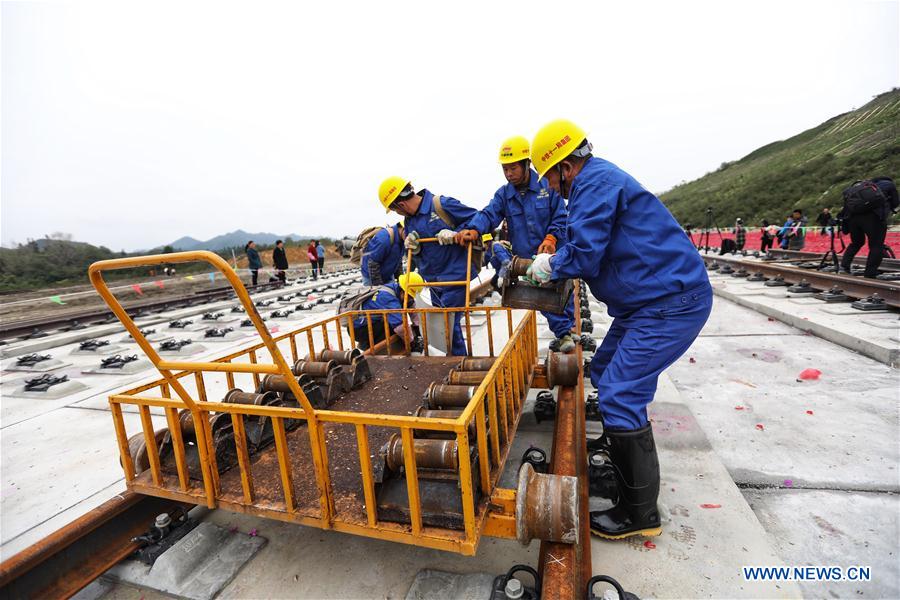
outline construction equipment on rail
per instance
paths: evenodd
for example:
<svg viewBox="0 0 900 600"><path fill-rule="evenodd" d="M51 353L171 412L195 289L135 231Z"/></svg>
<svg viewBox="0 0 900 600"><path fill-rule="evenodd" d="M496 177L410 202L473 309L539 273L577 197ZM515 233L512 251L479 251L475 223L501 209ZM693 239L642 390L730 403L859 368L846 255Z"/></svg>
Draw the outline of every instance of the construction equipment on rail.
<svg viewBox="0 0 900 600"><path fill-rule="evenodd" d="M364 536L473 555L483 535L528 541L542 539L541 577L562 598L584 589L591 574L587 506L587 470L581 349L567 355L552 353L539 364L535 312L492 306L352 311L272 336L233 269L214 253L198 251L100 261L89 268L91 283L162 375L161 379L110 396L109 400L127 488L133 492ZM255 344L211 361L193 362L161 357L108 289L102 273L106 270L204 260L220 271L232 286L260 338ZM380 317L386 328L388 314L401 314L405 323L415 316L426 332L429 319L442 324L448 343L453 312L464 313L466 338L471 355L471 319L483 317L487 335L487 355L470 357L435 356L426 339L424 355L414 356L395 334L363 353L357 350L351 319ZM511 447L529 387L558 387L554 442L546 475L523 467L516 490L497 486ZM140 431L127 432L123 411L130 406L139 411ZM165 426L157 429L151 409L162 410Z"/></svg>

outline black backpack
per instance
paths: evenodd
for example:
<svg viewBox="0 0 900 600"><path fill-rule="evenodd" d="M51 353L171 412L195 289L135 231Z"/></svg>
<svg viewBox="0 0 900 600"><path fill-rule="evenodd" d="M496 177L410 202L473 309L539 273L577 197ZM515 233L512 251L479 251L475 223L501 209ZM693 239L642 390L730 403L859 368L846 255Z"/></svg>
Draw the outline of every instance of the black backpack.
<svg viewBox="0 0 900 600"><path fill-rule="evenodd" d="M885 194L877 184L871 180L862 180L854 183L842 192L844 203L844 216L849 216L863 214L881 209L887 201Z"/></svg>

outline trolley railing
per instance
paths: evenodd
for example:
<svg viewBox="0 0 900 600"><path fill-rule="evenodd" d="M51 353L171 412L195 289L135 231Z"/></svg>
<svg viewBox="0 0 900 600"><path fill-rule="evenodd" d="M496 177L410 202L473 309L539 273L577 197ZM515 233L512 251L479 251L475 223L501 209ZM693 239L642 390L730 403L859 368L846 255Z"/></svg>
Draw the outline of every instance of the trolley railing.
<svg viewBox="0 0 900 600"><path fill-rule="evenodd" d="M534 312L525 312L514 326L512 310L499 307L449 308L355 311L327 318L273 338L264 324L240 281L225 261L208 251L171 254L100 261L90 267L90 278L96 289L161 373L161 379L109 397L124 475L129 489L140 492L339 531L474 555L482 532L503 537L516 537L509 512L515 492L496 488L516 430L537 360L537 339ZM371 329L373 316L380 316L385 326L391 313L416 314L425 321L444 315L445 333L450 326L447 313L464 311L468 314L486 314L489 354L496 359L458 419L446 419L314 409L291 372L280 345L297 361L304 349L311 358L324 349L342 349L355 344L353 327L343 328L347 321L365 315ZM235 289L262 342L209 362L163 361L105 285L101 271L168 262L185 262L203 260L218 268ZM414 446L414 431L450 432L456 441L459 455L458 468L464 525L462 531L424 526ZM371 427L395 428L401 435L410 519L409 525L378 520L369 433ZM355 431L364 498L364 517L338 511L335 506L324 426L330 424L351 424ZM281 374L301 407L293 408L212 402L207 391L212 378L224 377L228 389L248 380L257 387L263 374ZM279 501L263 500L258 493L245 431L245 419L259 416L271 418L281 492ZM298 502L294 479L296 458L289 453L286 421L292 418L305 421L311 457L311 470L318 494L317 509ZM218 413L230 414L240 479L239 495L222 490L209 417ZM137 407L149 467L139 473L132 459L123 411L126 406ZM179 422L179 411L189 411L195 428L200 464L200 486L193 483L186 465L185 444ZM162 409L169 429L177 476L163 471L151 408ZM499 332L494 318L500 313L507 339L498 353L495 348ZM472 430L478 458L474 465L467 460ZM478 469L479 495L474 487L472 468ZM384 348L389 355L393 352L388 334ZM304 435L300 428L290 435Z"/></svg>

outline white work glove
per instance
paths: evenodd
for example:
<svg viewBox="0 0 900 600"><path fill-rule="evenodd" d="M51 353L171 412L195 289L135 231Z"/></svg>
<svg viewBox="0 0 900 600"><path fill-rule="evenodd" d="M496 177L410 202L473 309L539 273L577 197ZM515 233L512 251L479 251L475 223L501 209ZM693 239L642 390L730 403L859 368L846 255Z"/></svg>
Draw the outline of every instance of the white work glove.
<svg viewBox="0 0 900 600"><path fill-rule="evenodd" d="M456 237L456 232L449 229L443 229L438 232L437 237L439 245L451 245L455 243Z"/></svg>
<svg viewBox="0 0 900 600"><path fill-rule="evenodd" d="M526 280L537 285L542 285L550 282L552 275L551 259L553 255L549 254L539 254L534 258L525 275Z"/></svg>
<svg viewBox="0 0 900 600"><path fill-rule="evenodd" d="M413 254L418 254L420 250L419 234L415 231L411 231L413 232L408 233L405 239L404 244L404 248L411 250Z"/></svg>

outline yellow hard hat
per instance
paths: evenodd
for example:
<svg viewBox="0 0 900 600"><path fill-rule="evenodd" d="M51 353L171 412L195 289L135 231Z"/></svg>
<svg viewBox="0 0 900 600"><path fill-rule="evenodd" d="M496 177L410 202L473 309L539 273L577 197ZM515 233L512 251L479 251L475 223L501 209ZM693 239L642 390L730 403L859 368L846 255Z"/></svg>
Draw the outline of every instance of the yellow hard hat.
<svg viewBox="0 0 900 600"><path fill-rule="evenodd" d="M423 289L425 281L421 275L417 272L412 272L408 274L406 273L401 274L398 279L399 284L406 294L414 296L420 292Z"/></svg>
<svg viewBox="0 0 900 600"><path fill-rule="evenodd" d="M379 187L379 200L386 210L386 213L390 211L390 206L411 181L399 176L391 176L384 180Z"/></svg>
<svg viewBox="0 0 900 600"><path fill-rule="evenodd" d="M482 243L483 242L485 242L492 241L493 237L491 233L486 233L481 236Z"/></svg>
<svg viewBox="0 0 900 600"><path fill-rule="evenodd" d="M539 177L543 177L547 171L572 153L587 137L585 131L572 122L564 119L560 119L548 123L538 131L534 138L531 148L531 159L538 173Z"/></svg>
<svg viewBox="0 0 900 600"><path fill-rule="evenodd" d="M499 152L499 160L500 164L508 164L518 162L522 160L526 160L530 158L530 150L528 140L522 136L513 136L504 141Z"/></svg>

